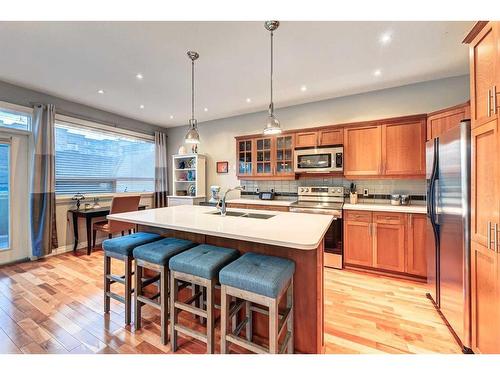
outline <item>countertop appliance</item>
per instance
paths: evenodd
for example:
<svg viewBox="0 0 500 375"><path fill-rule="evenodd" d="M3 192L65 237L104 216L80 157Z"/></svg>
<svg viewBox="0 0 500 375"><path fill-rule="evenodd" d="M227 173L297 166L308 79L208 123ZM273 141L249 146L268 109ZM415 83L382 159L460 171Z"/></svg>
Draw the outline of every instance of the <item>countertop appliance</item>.
<svg viewBox="0 0 500 375"><path fill-rule="evenodd" d="M470 121L461 121L459 127L449 130L433 140L427 142L426 147L427 159L426 175L427 183L427 244L428 282L431 288L431 292L428 296L433 302L447 323L464 352L470 352L471 343L470 236L470 129Z"/></svg>
<svg viewBox="0 0 500 375"><path fill-rule="evenodd" d="M290 207L290 212L297 212L319 214L327 214L335 217L325 236L324 253L324 262L325 266L341 269L343 266L343 237L342 214L342 209L344 202L344 187L317 187L319 186L309 187L306 186L298 188L298 198L297 202L292 203Z"/></svg>
<svg viewBox="0 0 500 375"><path fill-rule="evenodd" d="M337 147L327 147L301 148L295 149L295 173L316 173L339 172L343 172L343 149L342 145Z"/></svg>

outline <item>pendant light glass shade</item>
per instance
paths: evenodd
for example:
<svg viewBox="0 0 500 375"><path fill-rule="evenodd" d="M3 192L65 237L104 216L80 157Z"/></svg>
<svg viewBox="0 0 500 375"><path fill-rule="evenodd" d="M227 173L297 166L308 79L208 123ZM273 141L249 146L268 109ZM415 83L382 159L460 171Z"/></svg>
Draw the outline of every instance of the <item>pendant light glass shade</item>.
<svg viewBox="0 0 500 375"><path fill-rule="evenodd" d="M190 124L190 127L185 137L185 143L192 144L198 144L200 143L200 139L197 127L197 123L196 120L189 120Z"/></svg>
<svg viewBox="0 0 500 375"><path fill-rule="evenodd" d="M191 118L189 121L189 129L185 137L185 143L190 144L200 144L200 138L198 130L197 121L194 117L194 93L195 89L194 82L194 63L199 57L199 53L192 51L188 51L187 54L191 60L192 68L192 76L191 99L192 97L191 106L192 106L191 110Z"/></svg>
<svg viewBox="0 0 500 375"><path fill-rule="evenodd" d="M274 116L273 90L273 33L279 26L279 21L266 21L264 25L267 30L270 31L271 47L271 55L270 78L270 98L269 113L266 125L263 132L266 135L271 135L280 134L282 131L279 120Z"/></svg>

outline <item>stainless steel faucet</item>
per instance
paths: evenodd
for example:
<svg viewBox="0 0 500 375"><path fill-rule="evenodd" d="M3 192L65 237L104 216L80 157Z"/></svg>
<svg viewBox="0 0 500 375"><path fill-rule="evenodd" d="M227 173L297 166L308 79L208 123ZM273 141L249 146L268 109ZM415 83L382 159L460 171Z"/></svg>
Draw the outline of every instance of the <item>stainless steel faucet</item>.
<svg viewBox="0 0 500 375"><path fill-rule="evenodd" d="M238 187L231 188L227 190L226 191L223 196L221 200L219 200L216 206L217 210L221 213L221 216L226 216L226 198L227 194L231 191L240 190L240 191L245 190L245 187L243 186L236 186Z"/></svg>

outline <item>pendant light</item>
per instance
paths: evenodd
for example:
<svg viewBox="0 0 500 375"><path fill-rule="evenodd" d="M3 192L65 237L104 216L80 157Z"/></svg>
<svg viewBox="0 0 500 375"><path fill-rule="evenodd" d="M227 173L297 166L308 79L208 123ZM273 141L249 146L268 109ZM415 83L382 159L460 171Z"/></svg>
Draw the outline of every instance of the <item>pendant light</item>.
<svg viewBox="0 0 500 375"><path fill-rule="evenodd" d="M266 21L264 24L265 28L270 32L271 59L270 74L270 97L269 114L267 119L267 123L265 127L263 132L265 135L280 134L282 131L279 120L274 116L273 90L273 33L279 26L279 21Z"/></svg>
<svg viewBox="0 0 500 375"><path fill-rule="evenodd" d="M197 121L194 116L194 62L199 58L199 54L194 51L187 51L187 55L191 60L191 76L192 80L191 91L191 118L189 121L189 129L185 137L185 143L192 144L200 144L200 138L198 130Z"/></svg>

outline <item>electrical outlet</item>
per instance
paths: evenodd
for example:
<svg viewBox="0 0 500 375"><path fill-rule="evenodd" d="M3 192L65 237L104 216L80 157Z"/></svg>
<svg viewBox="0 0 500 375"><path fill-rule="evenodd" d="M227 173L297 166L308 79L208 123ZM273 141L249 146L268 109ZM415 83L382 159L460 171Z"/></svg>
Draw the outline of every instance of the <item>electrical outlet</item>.
<svg viewBox="0 0 500 375"><path fill-rule="evenodd" d="M366 188L364 188L363 191L363 196L367 197L369 194L369 190Z"/></svg>

